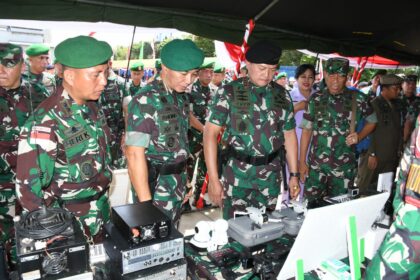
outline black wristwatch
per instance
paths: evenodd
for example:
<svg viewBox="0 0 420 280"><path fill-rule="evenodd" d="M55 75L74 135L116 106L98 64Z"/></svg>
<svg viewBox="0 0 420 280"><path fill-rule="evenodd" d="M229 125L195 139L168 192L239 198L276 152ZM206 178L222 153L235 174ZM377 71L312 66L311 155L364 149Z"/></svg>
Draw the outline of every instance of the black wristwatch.
<svg viewBox="0 0 420 280"><path fill-rule="evenodd" d="M300 173L298 172L291 172L289 173L290 177L298 177L299 178L300 177Z"/></svg>

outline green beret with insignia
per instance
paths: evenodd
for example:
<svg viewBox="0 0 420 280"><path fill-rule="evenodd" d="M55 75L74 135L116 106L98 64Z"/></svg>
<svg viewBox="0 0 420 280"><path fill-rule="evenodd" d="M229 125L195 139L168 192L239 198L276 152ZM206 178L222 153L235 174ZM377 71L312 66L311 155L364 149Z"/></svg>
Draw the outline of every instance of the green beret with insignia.
<svg viewBox="0 0 420 280"><path fill-rule="evenodd" d="M177 71L187 71L199 68L202 64L204 60L204 55L202 51L196 46L194 42L189 39L182 40L178 39L175 39L166 44L162 49L161 56L162 64L172 70Z"/></svg>
<svg viewBox="0 0 420 280"><path fill-rule="evenodd" d="M400 77L394 74L389 74L381 76L380 80L380 84L383 85L401 85L403 81L404 80Z"/></svg>
<svg viewBox="0 0 420 280"><path fill-rule="evenodd" d="M281 78L286 77L287 79L287 73L285 72L280 72L275 78L274 80L276 81L280 79Z"/></svg>
<svg viewBox="0 0 420 280"><path fill-rule="evenodd" d="M30 45L26 50L26 54L29 56L34 56L45 55L49 53L49 47L43 44L32 44L34 45Z"/></svg>
<svg viewBox="0 0 420 280"><path fill-rule="evenodd" d="M337 57L335 58L331 58L327 60L325 69L328 74L339 74L342 76L347 76L347 75L349 71L349 60L345 58Z"/></svg>
<svg viewBox="0 0 420 280"><path fill-rule="evenodd" d="M214 73L225 73L226 69L226 68L221 65L222 64L216 63L215 64L214 69Z"/></svg>
<svg viewBox="0 0 420 280"><path fill-rule="evenodd" d="M17 45L8 43L0 43L0 59L2 60L2 64L7 63L8 64L3 66L6 66L10 64L8 63L16 64L23 60L23 52L21 47ZM12 68L15 65L11 65Z"/></svg>
<svg viewBox="0 0 420 280"><path fill-rule="evenodd" d="M135 62L132 66L131 64L130 70L133 71L140 71L144 70L144 66L143 62L139 61L137 62Z"/></svg>
<svg viewBox="0 0 420 280"><path fill-rule="evenodd" d="M202 69L213 69L215 65L215 63L214 59L205 58L203 64L199 67L200 71Z"/></svg>
<svg viewBox="0 0 420 280"><path fill-rule="evenodd" d="M255 43L248 49L245 55L246 60L252 63L259 64L277 65L282 53L282 49L274 44L273 42L264 40Z"/></svg>
<svg viewBox="0 0 420 280"><path fill-rule="evenodd" d="M156 59L155 62L155 68L159 70L161 70L162 66L161 68L161 60L160 59Z"/></svg>
<svg viewBox="0 0 420 280"><path fill-rule="evenodd" d="M62 65L78 69L87 68L93 67L99 65L106 64L113 54L111 46L107 43L103 41L99 41L92 37L86 36L78 36L76 37L67 39L62 42L58 45L55 50L55 56Z"/></svg>

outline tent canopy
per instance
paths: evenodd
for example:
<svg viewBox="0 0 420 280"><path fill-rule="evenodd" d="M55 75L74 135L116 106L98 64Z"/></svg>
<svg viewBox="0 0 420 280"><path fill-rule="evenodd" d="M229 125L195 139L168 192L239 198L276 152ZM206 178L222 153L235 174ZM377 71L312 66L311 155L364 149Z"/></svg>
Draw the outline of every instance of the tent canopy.
<svg viewBox="0 0 420 280"><path fill-rule="evenodd" d="M213 39L238 44L242 43L245 25L251 17L256 20L256 26L250 40L271 39L284 49L307 49L317 53L330 53L337 52L346 56L370 56L374 54L393 59L405 64L420 64L420 28L418 28L418 12L414 1L402 0L397 2L369 1L356 0L341 3L326 0L314 1L254 0L214 0L210 1L182 0L170 1L162 0L2 0L0 18L7 19L22 19L97 22L101 21L140 26L173 28Z"/></svg>

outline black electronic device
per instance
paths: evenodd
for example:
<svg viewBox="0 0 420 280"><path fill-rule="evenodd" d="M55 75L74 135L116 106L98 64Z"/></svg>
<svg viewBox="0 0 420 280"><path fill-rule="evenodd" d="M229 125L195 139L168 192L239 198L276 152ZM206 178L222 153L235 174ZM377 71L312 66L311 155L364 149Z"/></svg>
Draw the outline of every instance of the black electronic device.
<svg viewBox="0 0 420 280"><path fill-rule="evenodd" d="M150 202L142 202L144 203L131 204L114 207L112 209L112 222L119 230L122 236L129 240L134 244L139 244L142 242L155 239L165 238L170 235L171 227L171 220L160 210Z"/></svg>
<svg viewBox="0 0 420 280"><path fill-rule="evenodd" d="M23 280L46 279L58 279L72 276L89 271L89 247L83 233L74 217L68 212L59 208L43 208L25 214L15 220L17 258L19 278Z"/></svg>
<svg viewBox="0 0 420 280"><path fill-rule="evenodd" d="M153 267L158 266L180 259L184 258L184 240L183 235L174 228L170 230L171 234L165 238L144 241L139 244L134 244L121 234L118 228L111 223L105 224L105 232L104 247L111 261L120 274L124 275Z"/></svg>
<svg viewBox="0 0 420 280"><path fill-rule="evenodd" d="M229 267L234 265L238 263L240 259L240 253L235 250L235 249L231 247L227 247L218 250L212 251L207 253L208 258L219 267Z"/></svg>
<svg viewBox="0 0 420 280"><path fill-rule="evenodd" d="M0 279L8 279L9 277L7 263L7 257L6 250L4 246L3 242L0 242Z"/></svg>
<svg viewBox="0 0 420 280"><path fill-rule="evenodd" d="M111 269L112 280L116 280L187 280L187 263L185 258L174 261L158 266L124 275L121 274L117 271L119 270Z"/></svg>

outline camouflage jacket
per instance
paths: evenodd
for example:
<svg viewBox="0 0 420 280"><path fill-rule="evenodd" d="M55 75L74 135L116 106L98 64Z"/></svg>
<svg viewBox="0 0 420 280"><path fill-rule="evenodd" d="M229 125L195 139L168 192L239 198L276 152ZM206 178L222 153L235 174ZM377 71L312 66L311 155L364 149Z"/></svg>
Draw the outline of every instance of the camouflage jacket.
<svg viewBox="0 0 420 280"><path fill-rule="evenodd" d="M256 87L250 82L248 78L241 78L219 88L210 105L207 117L207 121L220 126L226 125L226 129L223 141L236 150L244 152L249 155L254 156L265 156L279 149L284 143L283 130L291 130L295 128L295 121L293 115L293 105L289 94L283 88L271 83L265 87Z"/></svg>
<svg viewBox="0 0 420 280"><path fill-rule="evenodd" d="M28 91L29 85L24 83L22 83L17 89L6 90L0 86L0 117L1 121L0 128L0 189L9 188L14 190L14 177L16 170L18 143L20 131L26 120L30 114L30 104Z"/></svg>
<svg viewBox="0 0 420 280"><path fill-rule="evenodd" d="M17 164L16 192L21 204L25 210L33 210L39 207L43 198L49 206L56 196L65 201L90 197L108 188L112 176L110 168L109 146L110 132L103 113L98 108L96 102L90 101L83 105L76 104L66 91L60 91L45 100L28 120L23 127L19 144Z"/></svg>
<svg viewBox="0 0 420 280"><path fill-rule="evenodd" d="M141 89L142 87L143 89L144 85L142 82L138 85L134 85L132 81L130 81L128 88L129 89L128 92L131 97L132 97L138 93Z"/></svg>
<svg viewBox="0 0 420 280"><path fill-rule="evenodd" d="M416 207L420 208L420 126L420 116L418 116L416 122L416 127L412 133L411 138L409 142L406 146L398 169L397 180L397 186L393 204L394 209L397 211L403 202L409 203L416 206Z"/></svg>
<svg viewBox="0 0 420 280"><path fill-rule="evenodd" d="M357 94L356 98L357 106L355 121L356 126L364 117L369 122L376 123L376 117L367 100L367 96L358 91L352 90L345 88L343 93L334 95L329 93L326 87L324 90L312 94L308 103L308 107L303 116L301 128L308 129L313 131L310 153L308 159L310 164L327 164L332 168L337 168L346 164L356 165L355 154L355 146L350 147L346 145L345 140L350 131L350 127L352 111L352 98L353 94Z"/></svg>
<svg viewBox="0 0 420 280"><path fill-rule="evenodd" d="M126 145L146 147L146 158L156 164L169 163L177 163L185 161L189 155L187 132L189 127L189 102L185 93L168 92L161 80L155 80L140 91L128 105L128 120L126 136Z"/></svg>
<svg viewBox="0 0 420 280"><path fill-rule="evenodd" d="M404 106L405 106L404 110L405 108L406 118L410 121L415 122L420 111L420 97L418 96L414 96L410 98L408 98L404 95L403 95L402 100Z"/></svg>
<svg viewBox="0 0 420 280"><path fill-rule="evenodd" d="M30 98L32 101L34 111L39 105L39 104L56 91L55 79L54 75L45 72L41 74L37 75L32 73L28 73L26 72L22 74L22 76L24 81L29 82L31 86L30 94Z"/></svg>
<svg viewBox="0 0 420 280"><path fill-rule="evenodd" d="M189 89L189 95L190 109L194 116L204 125L206 117L206 112L208 108L209 103L211 99L214 95L214 91L208 86L202 86L199 80L195 81Z"/></svg>

